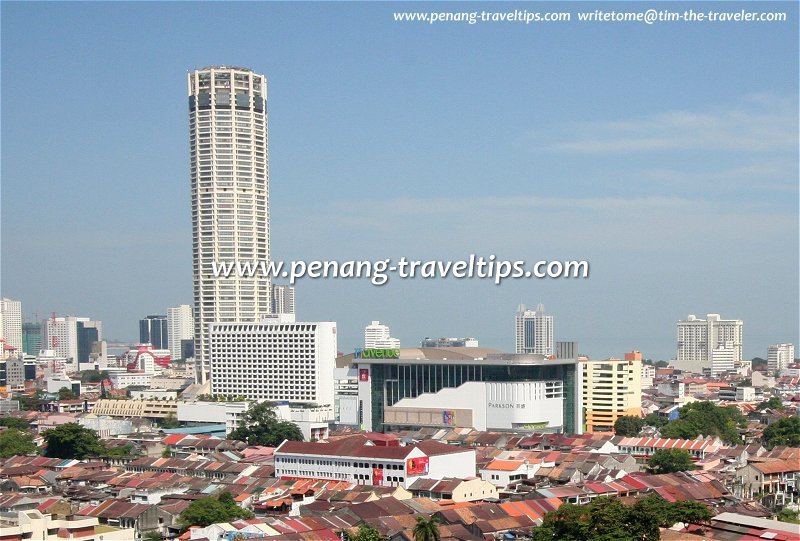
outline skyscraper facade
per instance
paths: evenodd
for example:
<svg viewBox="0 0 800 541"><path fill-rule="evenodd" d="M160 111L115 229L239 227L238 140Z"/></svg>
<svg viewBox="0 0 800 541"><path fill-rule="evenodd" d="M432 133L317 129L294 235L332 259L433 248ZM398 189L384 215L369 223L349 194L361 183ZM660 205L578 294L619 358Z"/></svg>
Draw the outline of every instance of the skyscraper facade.
<svg viewBox="0 0 800 541"><path fill-rule="evenodd" d="M210 324L214 322L256 322L262 315L270 313L270 280L263 276L215 276L212 265L225 262L269 261L269 218L268 143L266 101L267 93L266 78L246 68L215 66L196 70L188 74L191 196L192 209L195 358L198 382L205 382L209 373L208 340Z"/></svg>
<svg viewBox="0 0 800 541"><path fill-rule="evenodd" d="M157 349L168 349L168 325L167 316L161 315L149 315L139 321L139 340L140 344L145 344L150 343Z"/></svg>
<svg viewBox="0 0 800 541"><path fill-rule="evenodd" d="M786 343L784 344L776 344L768 346L767 367L770 375L774 375L775 372L786 369L788 365L794 363L795 353L795 349L793 344Z"/></svg>
<svg viewBox="0 0 800 541"><path fill-rule="evenodd" d="M43 340L42 326L40 322L27 322L22 324L23 346L24 354L36 356L42 348Z"/></svg>
<svg viewBox="0 0 800 541"><path fill-rule="evenodd" d="M391 333L389 327L377 321L372 321L371 324L365 327L364 336L364 349L384 349L393 349L401 347L399 339L391 337Z"/></svg>
<svg viewBox="0 0 800 541"><path fill-rule="evenodd" d="M274 284L272 287L272 314L296 314L295 307L295 291L294 286L286 285L280 285Z"/></svg>
<svg viewBox="0 0 800 541"><path fill-rule="evenodd" d="M192 340L194 337L194 325L191 306L185 304L174 307L167 308L168 348L170 352L171 359L175 360L185 358L182 349L182 340Z"/></svg>
<svg viewBox="0 0 800 541"><path fill-rule="evenodd" d="M14 300L3 298L0 302L0 332L2 332L1 338L5 339L5 344L16 348L15 354L21 354L23 350L22 337L22 318L21 301Z"/></svg>
<svg viewBox="0 0 800 541"><path fill-rule="evenodd" d="M733 362L742 361L742 340L743 322L739 320L722 320L719 314L708 314L705 320L699 319L695 315L690 315L684 320L677 322L677 362L687 364L678 364L677 368L690 369L699 372L704 368L711 368L713 350L720 348L733 349Z"/></svg>
<svg viewBox="0 0 800 541"><path fill-rule="evenodd" d="M539 304L535 310L527 310L525 305L520 305L515 318L515 330L516 354L536 354L549 356L555 354L553 327L553 316L547 315L543 304Z"/></svg>

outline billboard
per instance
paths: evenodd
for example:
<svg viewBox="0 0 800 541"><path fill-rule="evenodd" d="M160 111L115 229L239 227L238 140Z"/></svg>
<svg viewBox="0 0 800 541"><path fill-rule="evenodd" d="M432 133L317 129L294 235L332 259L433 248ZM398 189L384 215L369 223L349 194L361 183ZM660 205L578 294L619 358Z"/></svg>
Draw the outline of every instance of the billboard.
<svg viewBox="0 0 800 541"><path fill-rule="evenodd" d="M379 468L373 468L372 475L372 485L382 485L384 478L384 470Z"/></svg>
<svg viewBox="0 0 800 541"><path fill-rule="evenodd" d="M360 368L359 371L359 381L365 382L369 381L369 369L365 368Z"/></svg>
<svg viewBox="0 0 800 541"><path fill-rule="evenodd" d="M423 475L429 473L429 458L426 456L422 457L410 458L406 460L406 472L408 476L415 475Z"/></svg>

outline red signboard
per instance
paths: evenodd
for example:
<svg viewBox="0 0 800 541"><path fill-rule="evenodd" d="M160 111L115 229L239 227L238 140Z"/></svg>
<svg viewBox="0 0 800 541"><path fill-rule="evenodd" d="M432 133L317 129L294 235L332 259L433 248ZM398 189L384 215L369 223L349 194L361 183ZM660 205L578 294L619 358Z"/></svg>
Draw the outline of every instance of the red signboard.
<svg viewBox="0 0 800 541"><path fill-rule="evenodd" d="M369 369L363 368L359 370L359 381L361 381L365 382L369 381Z"/></svg>
<svg viewBox="0 0 800 541"><path fill-rule="evenodd" d="M406 471L408 476L415 475L421 475L429 473L429 457L417 457L407 459L406 464Z"/></svg>
<svg viewBox="0 0 800 541"><path fill-rule="evenodd" d="M384 470L379 468L373 468L372 477L372 485L381 485L383 481L384 477Z"/></svg>

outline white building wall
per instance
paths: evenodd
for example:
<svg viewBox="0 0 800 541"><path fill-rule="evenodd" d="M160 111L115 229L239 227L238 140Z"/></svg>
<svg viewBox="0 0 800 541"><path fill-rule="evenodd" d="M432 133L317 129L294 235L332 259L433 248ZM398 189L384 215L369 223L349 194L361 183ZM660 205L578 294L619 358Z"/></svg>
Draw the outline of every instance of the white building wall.
<svg viewBox="0 0 800 541"><path fill-rule="evenodd" d="M194 324L191 305L184 304L176 307L168 307L167 314L168 341L171 359L176 360L182 358L181 351L181 340L193 339L194 335Z"/></svg>
<svg viewBox="0 0 800 541"><path fill-rule="evenodd" d="M225 66L212 66L193 71L187 75L189 104L190 158L190 178L192 209L195 352L198 383L205 383L210 370L208 363L208 328L212 322L255 322L262 315L270 313L270 279L259 272L253 277L243 277L234 272L228 277L215 277L211 263L268 262L270 258L269 185L268 173L267 78L248 69Z"/></svg>
<svg viewBox="0 0 800 541"><path fill-rule="evenodd" d="M22 318L21 301L14 300L3 298L0 302L0 331L6 344L16 348L15 355L23 355L22 332Z"/></svg>
<svg viewBox="0 0 800 541"><path fill-rule="evenodd" d="M371 324L365 327L364 336L364 349L395 349L400 347L400 339L392 338L389 327L380 323L379 321L372 321Z"/></svg>
<svg viewBox="0 0 800 541"><path fill-rule="evenodd" d="M212 324L209 352L212 375L211 394L226 395L242 395L251 399L312 403L334 407L334 371L337 352L336 327L335 322L297 322L293 323L250 323Z"/></svg>
<svg viewBox="0 0 800 541"><path fill-rule="evenodd" d="M794 344L777 344L768 346L767 364L768 372L772 375L777 371L785 370L790 365L794 363L795 353Z"/></svg>

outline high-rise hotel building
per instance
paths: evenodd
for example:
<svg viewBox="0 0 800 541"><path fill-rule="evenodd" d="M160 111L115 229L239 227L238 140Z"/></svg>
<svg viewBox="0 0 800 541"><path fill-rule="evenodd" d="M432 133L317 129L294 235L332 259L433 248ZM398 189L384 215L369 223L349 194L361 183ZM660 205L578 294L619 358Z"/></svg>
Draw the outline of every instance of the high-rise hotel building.
<svg viewBox="0 0 800 541"><path fill-rule="evenodd" d="M269 195L267 113L266 108L267 82L264 76L242 67L214 66L192 71L188 76L191 194L192 207L195 349L198 382L205 382L209 373L208 340L210 323L255 322L263 315L270 313L270 280L263 276L239 276L233 273L227 277L214 275L212 264L261 261L269 261Z"/></svg>
<svg viewBox="0 0 800 541"><path fill-rule="evenodd" d="M520 305L515 318L515 350L517 354L533 354L549 356L555 354L553 327L553 316L545 313L544 305L540 304L533 310L527 310L525 305Z"/></svg>

